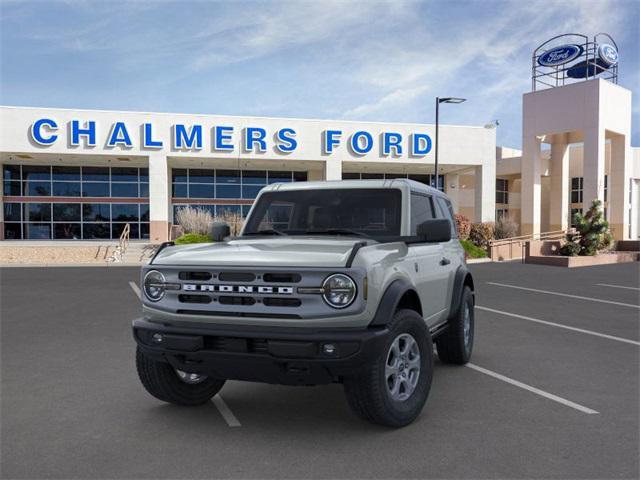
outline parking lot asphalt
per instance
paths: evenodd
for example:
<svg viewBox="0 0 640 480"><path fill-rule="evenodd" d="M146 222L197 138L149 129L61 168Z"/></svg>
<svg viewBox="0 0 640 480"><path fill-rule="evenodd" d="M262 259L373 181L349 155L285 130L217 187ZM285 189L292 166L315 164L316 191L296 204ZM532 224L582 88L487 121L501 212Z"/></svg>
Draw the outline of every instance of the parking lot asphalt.
<svg viewBox="0 0 640 480"><path fill-rule="evenodd" d="M147 394L137 379L130 323L140 312L139 300L128 282L139 282L137 268L7 268L0 270L1 360L1 478L639 478L640 281L638 263L574 269L508 263L471 265L477 290L476 343L471 366L455 367L437 363L431 393L422 415L410 426L395 431L365 423L350 413L341 386L289 387L228 381L215 402L194 409L165 405Z"/></svg>

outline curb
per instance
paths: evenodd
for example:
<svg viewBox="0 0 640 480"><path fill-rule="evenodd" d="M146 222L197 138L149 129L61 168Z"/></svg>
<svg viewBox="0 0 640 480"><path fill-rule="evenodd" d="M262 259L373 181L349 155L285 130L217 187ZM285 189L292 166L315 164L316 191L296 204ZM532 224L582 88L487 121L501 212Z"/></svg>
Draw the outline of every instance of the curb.
<svg viewBox="0 0 640 480"><path fill-rule="evenodd" d="M95 268L126 267L141 267L144 263L94 263L96 264L88 263L62 263L58 264L54 263L32 264L8 263L4 263L0 265L0 269L9 268L74 268L91 267Z"/></svg>
<svg viewBox="0 0 640 480"><path fill-rule="evenodd" d="M468 264L487 263L489 263L493 261L489 258L479 258L477 259L467 259L466 262Z"/></svg>

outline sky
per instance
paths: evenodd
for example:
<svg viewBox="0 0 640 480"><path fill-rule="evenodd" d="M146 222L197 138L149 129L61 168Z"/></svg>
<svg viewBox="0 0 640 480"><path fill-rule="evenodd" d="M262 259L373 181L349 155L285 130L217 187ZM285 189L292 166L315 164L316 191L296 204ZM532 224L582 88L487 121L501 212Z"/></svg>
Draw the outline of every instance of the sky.
<svg viewBox="0 0 640 480"><path fill-rule="evenodd" d="M484 125L498 119L497 144L520 148L522 95L531 90L531 53L538 45L557 34L573 32L592 36L600 31L611 34L620 47L619 83L634 92L632 145L640 147L640 0L589 0L355 1L148 1L76 0L56 1L0 0L0 105L93 109L420 123L434 123L434 97L458 96L469 99L461 105L442 105L440 119L443 124Z"/></svg>

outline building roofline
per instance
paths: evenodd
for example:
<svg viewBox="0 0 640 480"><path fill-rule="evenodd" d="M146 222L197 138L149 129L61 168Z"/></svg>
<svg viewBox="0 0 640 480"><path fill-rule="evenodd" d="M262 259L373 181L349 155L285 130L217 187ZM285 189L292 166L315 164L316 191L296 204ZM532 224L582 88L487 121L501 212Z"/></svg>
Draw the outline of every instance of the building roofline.
<svg viewBox="0 0 640 480"><path fill-rule="evenodd" d="M114 110L79 108L42 107L11 105L0 105L0 108L30 110L44 110L48 109L75 112L121 113L126 114L156 115L177 116L194 116L217 117L223 117L233 119L246 119L248 118L260 120L288 120L306 122L336 122L356 124L395 125L420 126L423 127L435 127L434 123L391 122L358 120L307 118L281 117L274 117L247 115L234 115L203 113L187 113L165 112L142 111L122 110ZM440 127L468 128L473 129L485 129L485 126L471 125L453 125L440 123Z"/></svg>

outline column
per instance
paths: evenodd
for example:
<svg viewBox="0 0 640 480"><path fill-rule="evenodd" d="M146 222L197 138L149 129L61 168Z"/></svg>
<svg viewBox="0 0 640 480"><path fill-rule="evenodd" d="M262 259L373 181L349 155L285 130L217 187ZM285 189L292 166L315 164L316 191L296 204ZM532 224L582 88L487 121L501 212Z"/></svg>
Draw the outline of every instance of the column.
<svg viewBox="0 0 640 480"><path fill-rule="evenodd" d="M491 222L495 221L495 196L496 181L495 158L488 160L482 165L475 167L475 183L474 200L475 222Z"/></svg>
<svg viewBox="0 0 640 480"><path fill-rule="evenodd" d="M342 161L338 159L325 159L325 180L342 180Z"/></svg>
<svg viewBox="0 0 640 480"><path fill-rule="evenodd" d="M551 147L550 176L550 209L549 216L550 222L549 231L565 230L568 228L569 204L569 151L567 138L567 134L559 134L554 136L554 141Z"/></svg>
<svg viewBox="0 0 640 480"><path fill-rule="evenodd" d="M534 135L530 135L523 138L523 153L521 165L522 186L521 203L521 234L525 235L540 234L541 207L541 183L542 165L540 152L541 142L540 138Z"/></svg>
<svg viewBox="0 0 640 480"><path fill-rule="evenodd" d="M609 220L611 232L616 240L629 239L630 182L632 159L632 154L628 135L616 135L612 137L611 146L611 150L610 169L608 183Z"/></svg>
<svg viewBox="0 0 640 480"><path fill-rule="evenodd" d="M583 174L583 212L586 212L590 207L593 200L598 198L602 203L604 200L604 185L605 163L605 130L597 126L585 130L584 135Z"/></svg>
<svg viewBox="0 0 640 480"><path fill-rule="evenodd" d="M163 242L169 240L169 213L171 197L170 194L170 172L167 158L164 154L158 153L149 155L149 191L150 213L150 242L155 243Z"/></svg>
<svg viewBox="0 0 640 480"><path fill-rule="evenodd" d="M459 200L459 194L460 190L459 183L459 174L455 173L445 174L445 191L451 200L454 212L459 212L460 201Z"/></svg>

